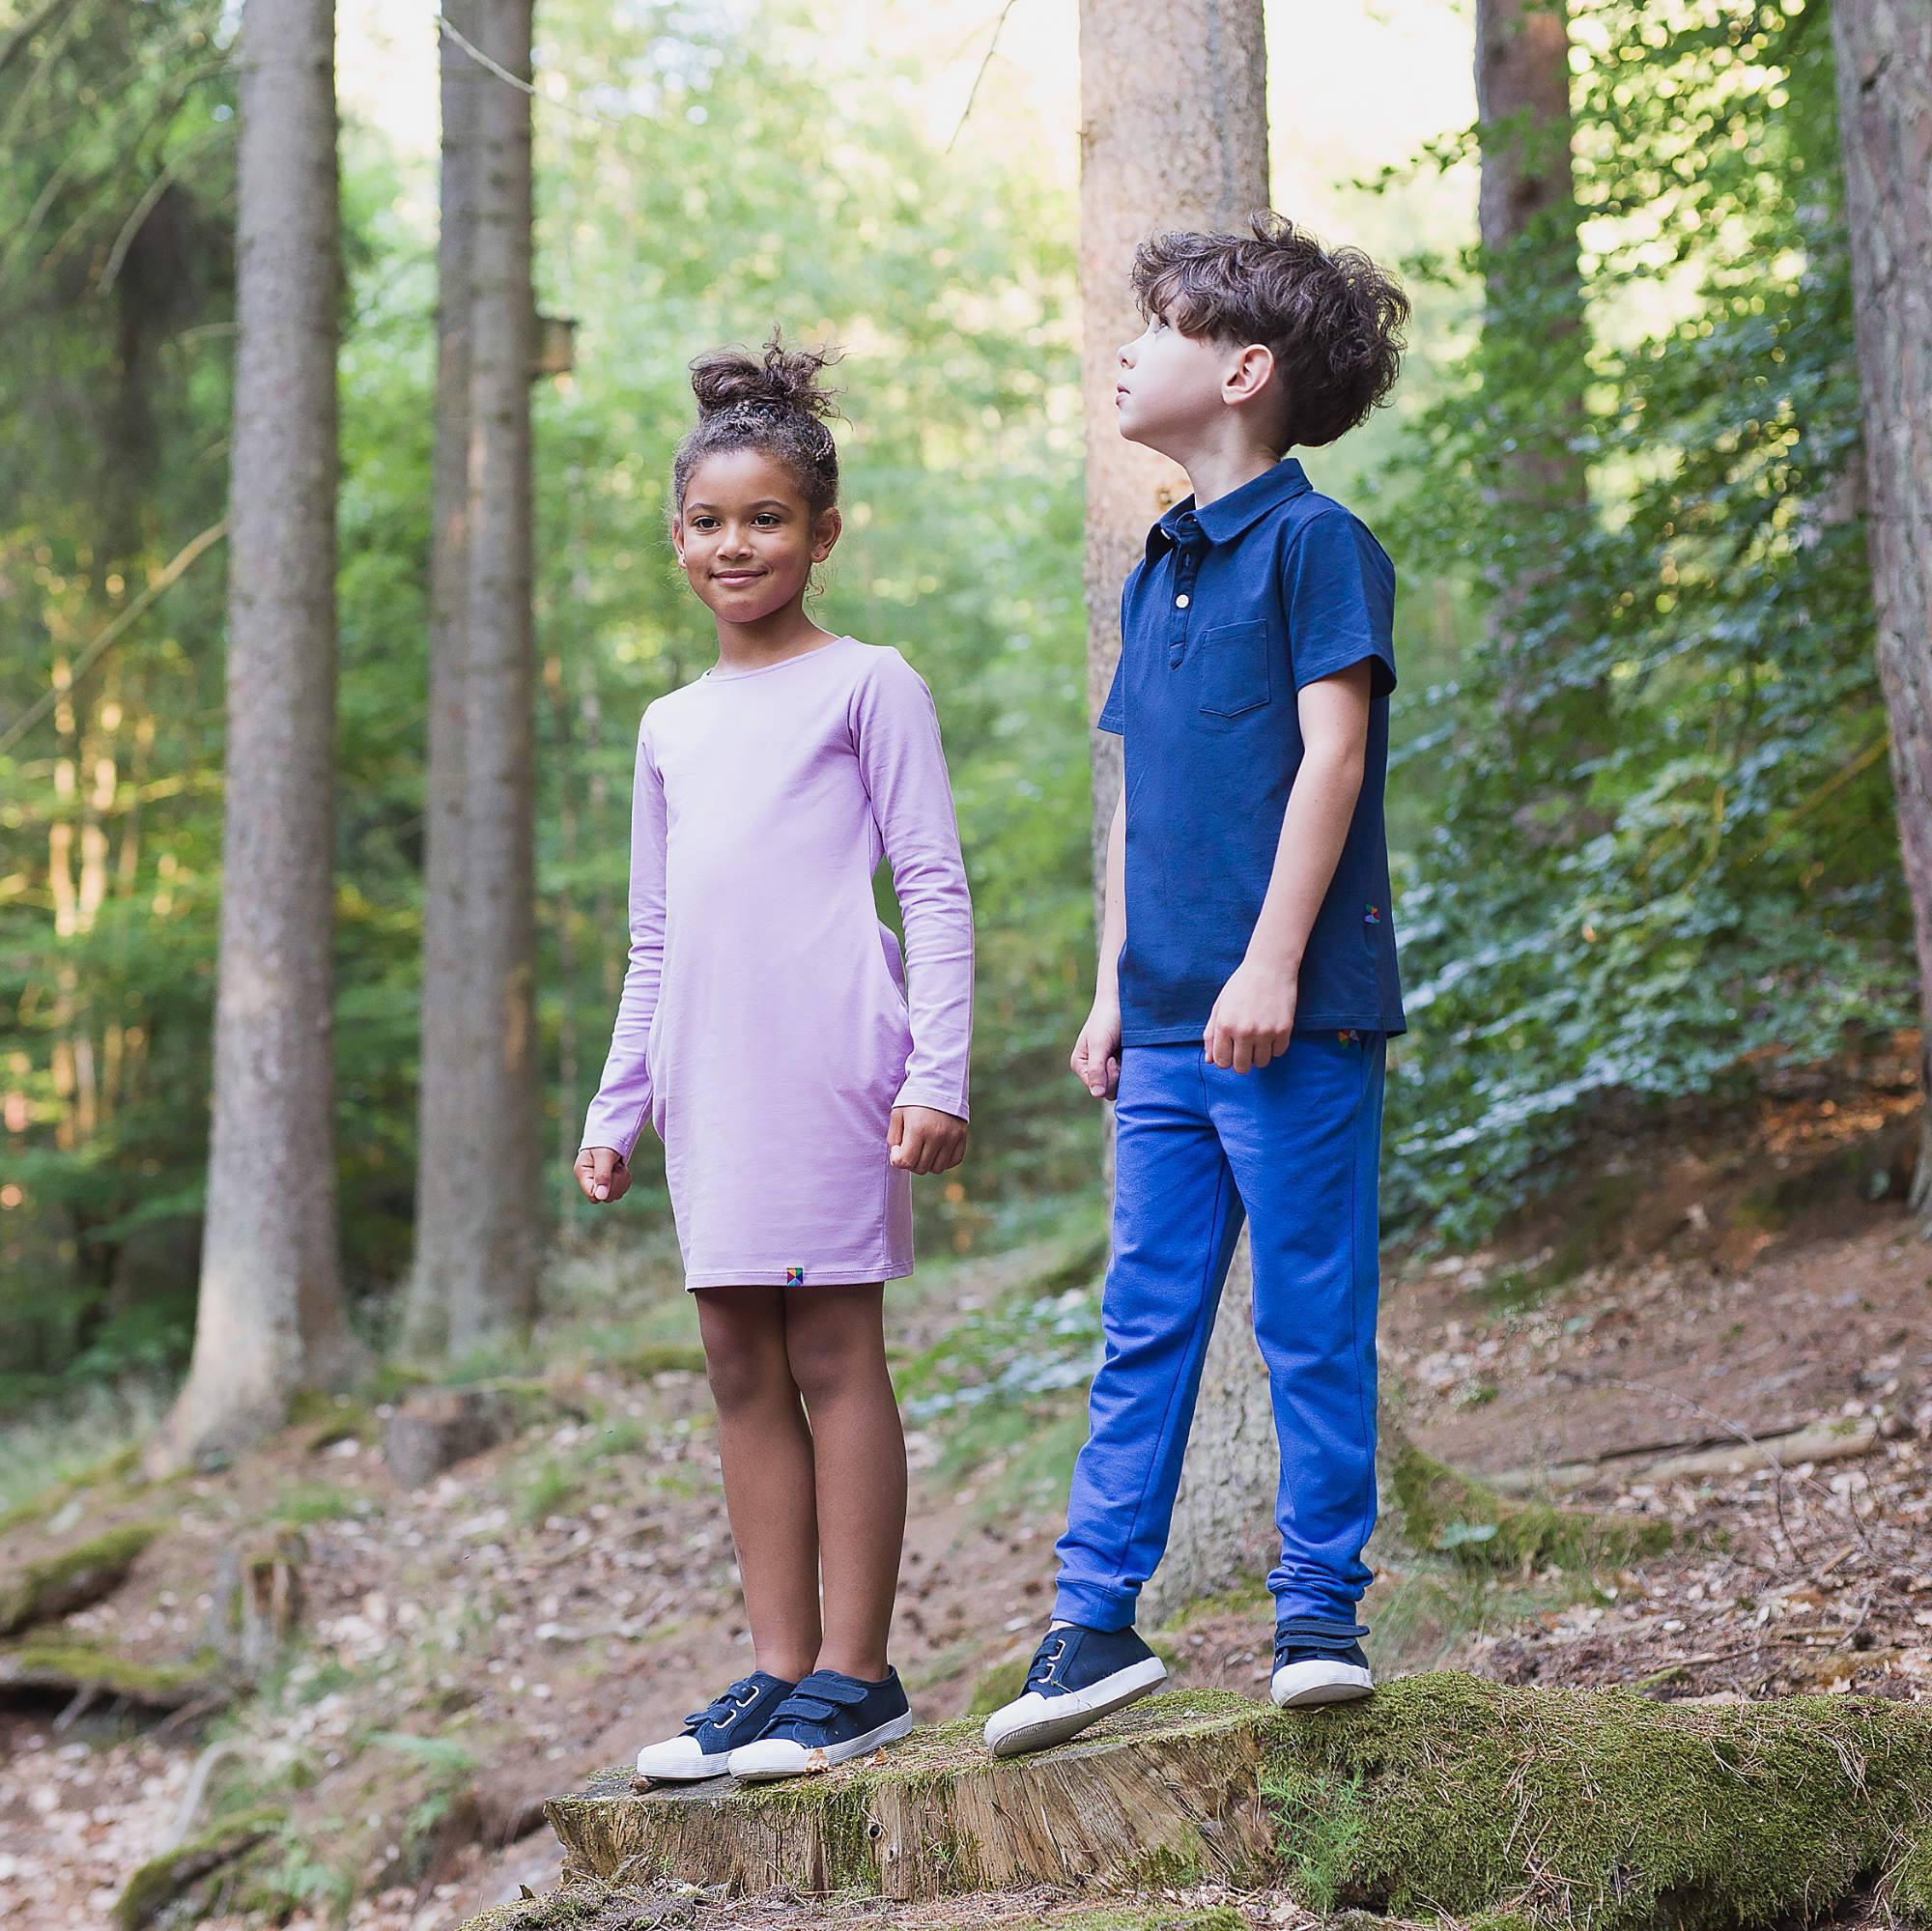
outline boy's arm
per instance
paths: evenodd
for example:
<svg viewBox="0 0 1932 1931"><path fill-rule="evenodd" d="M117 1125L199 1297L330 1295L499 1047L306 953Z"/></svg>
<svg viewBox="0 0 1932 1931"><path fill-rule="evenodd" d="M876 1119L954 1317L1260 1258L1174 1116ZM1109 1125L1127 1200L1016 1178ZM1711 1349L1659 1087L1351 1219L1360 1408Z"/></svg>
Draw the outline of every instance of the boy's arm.
<svg viewBox="0 0 1932 1931"><path fill-rule="evenodd" d="M1366 659L1302 687L1296 705L1305 749L1288 801L1267 891L1242 962L1221 990L1203 1036L1206 1052L1218 1065L1240 1071L1264 1065L1287 1050L1293 1024L1300 961L1346 840L1364 773L1373 672Z"/></svg>
<svg viewBox="0 0 1932 1931"><path fill-rule="evenodd" d="M1073 1071L1094 1097L1113 1098L1118 1087L1122 1027L1119 960L1125 937L1124 886L1124 786L1111 817L1107 840L1101 923L1094 1006L1069 1059Z"/></svg>

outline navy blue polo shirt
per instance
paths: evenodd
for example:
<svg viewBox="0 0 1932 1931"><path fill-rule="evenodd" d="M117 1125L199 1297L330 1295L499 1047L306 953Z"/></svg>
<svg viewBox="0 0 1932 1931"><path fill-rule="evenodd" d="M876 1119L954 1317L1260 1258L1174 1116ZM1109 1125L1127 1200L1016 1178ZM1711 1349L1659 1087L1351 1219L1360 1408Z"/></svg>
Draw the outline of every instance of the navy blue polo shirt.
<svg viewBox="0 0 1932 1931"><path fill-rule="evenodd" d="M1204 508L1185 498L1157 522L1122 591L1122 654L1098 726L1124 737L1126 940L1119 962L1124 1045L1200 1040L1220 989L1242 961L1269 883L1289 795L1303 755L1295 696L1306 684L1369 660L1372 699L1362 785L1346 842L1305 949L1298 980L1295 1030L1360 1029L1395 1035L1406 1030L1394 943L1384 823L1389 693L1394 689L1392 562L1364 525L1338 502L1314 492L1299 462L1290 457Z"/></svg>

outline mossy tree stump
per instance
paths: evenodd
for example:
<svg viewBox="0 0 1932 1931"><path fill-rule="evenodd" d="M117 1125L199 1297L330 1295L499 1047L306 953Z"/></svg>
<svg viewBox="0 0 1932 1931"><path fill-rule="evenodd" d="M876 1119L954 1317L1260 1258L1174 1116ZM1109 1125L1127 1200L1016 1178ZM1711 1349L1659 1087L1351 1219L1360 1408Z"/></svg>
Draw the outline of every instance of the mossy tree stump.
<svg viewBox="0 0 1932 1931"><path fill-rule="evenodd" d="M726 1780L634 1795L627 1771L547 1805L573 1879L641 1883L664 1877L740 1891L861 1889L903 1901L1042 1883L1122 1889L1210 1880L1284 1885L1317 1911L1351 1906L1403 1917L1515 1917L1536 1926L1619 1931L1773 1925L1814 1917L1875 1887L1902 1920L1932 1925L1932 1712L1875 1699L1819 1697L1717 1708L1670 1707L1629 1692L1521 1689L1443 1672L1396 1681L1363 1703L1290 1714L1221 1691L1181 1692L1149 1700L1066 1746L1001 1763L986 1756L974 1719L920 1731L884 1755L810 1779L737 1787Z"/></svg>
<svg viewBox="0 0 1932 1931"><path fill-rule="evenodd" d="M810 1893L855 1887L899 1901L1048 1882L1064 1884L1157 1882L1179 1873L1244 1882L1261 1874L1270 1859L1275 1830L1259 1788L1268 1712L1239 1696L1213 1694L1165 1697L1123 1714L1087 1737L1054 1750L997 1763L986 1754L976 1719L922 1730L887 1753L805 1781L741 1785L727 1778L634 1794L629 1772L611 1772L580 1795L552 1801L546 1810L566 1850L566 1868L587 1877L660 1875L753 1893L782 1888Z"/></svg>

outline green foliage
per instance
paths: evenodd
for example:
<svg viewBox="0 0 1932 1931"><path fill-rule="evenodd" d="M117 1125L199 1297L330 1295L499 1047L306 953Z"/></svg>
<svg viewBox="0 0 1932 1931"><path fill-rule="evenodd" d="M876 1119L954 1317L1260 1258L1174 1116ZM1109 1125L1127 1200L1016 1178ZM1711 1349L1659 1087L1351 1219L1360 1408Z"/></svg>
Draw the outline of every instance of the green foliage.
<svg viewBox="0 0 1932 1931"><path fill-rule="evenodd" d="M1390 1480L1392 1498L1405 1539L1417 1550L1442 1552L1466 1569L1498 1572L1555 1568L1574 1573L1613 1570L1662 1552L1673 1543L1673 1526L1664 1519L1630 1519L1531 1501L1513 1501L1405 1444L1394 1458Z"/></svg>
<svg viewBox="0 0 1932 1931"><path fill-rule="evenodd" d="M1569 1170L1569 1149L1590 1122L1684 1095L1742 1094L1769 1065L1819 1060L1909 1018L1913 984L1888 779L1858 478L1856 370L1838 194L1830 39L1824 7L1800 0L1688 0L1669 9L1601 0L1575 12L1583 280L1594 342L1582 407L1551 362L1569 352L1506 303L1422 434L1434 486L1406 498L1391 537L1406 569L1428 563L1507 590L1489 639L1404 738L1405 781L1440 786L1437 822L1407 860L1401 905L1416 1047L1400 1055L1391 1093L1393 1209L1464 1237ZM1524 499L1497 487L1511 437L1577 448L1592 478L1588 503ZM1477 265L1536 286L1534 234L1514 258Z"/></svg>
<svg viewBox="0 0 1932 1931"><path fill-rule="evenodd" d="M1079 426L1069 204L1023 145L992 166L949 160L883 71L848 85L806 20L560 0L543 18L545 70L602 118L538 108L538 269L545 309L580 318L577 372L537 388L540 1023L558 1220L585 1213L564 1170L607 1041L625 952L625 869L633 745L642 707L710 661L711 621L670 568L663 494L672 447L692 410L685 364L702 349L769 332L844 343L846 533L828 573L821 620L905 652L936 691L972 871L980 936L974 1156L960 1174L918 1190L926 1244L971 1245L1002 1197L1085 1182L1097 1157L1098 1110L1076 1103L1063 1054L1092 967L1086 802ZM11 1203L0 1202L0 1355L34 1378L0 1386L14 1401L184 1363L197 1269L220 854L223 551L217 542L126 627L73 689L0 750L0 1034ZM26 617L0 639L0 740L223 506L232 310L233 88L216 0L163 0L138 9L79 3L0 76L9 164L0 192L0 292L20 348L0 372L0 418L19 458L0 525L0 566ZM341 1219L350 1291L369 1313L406 1269L413 1183L434 303L434 166L401 161L354 123L342 137L347 297L342 355L336 1071ZM111 292L100 285L120 229L148 189L160 195ZM648 1135L626 1226L667 1218Z"/></svg>

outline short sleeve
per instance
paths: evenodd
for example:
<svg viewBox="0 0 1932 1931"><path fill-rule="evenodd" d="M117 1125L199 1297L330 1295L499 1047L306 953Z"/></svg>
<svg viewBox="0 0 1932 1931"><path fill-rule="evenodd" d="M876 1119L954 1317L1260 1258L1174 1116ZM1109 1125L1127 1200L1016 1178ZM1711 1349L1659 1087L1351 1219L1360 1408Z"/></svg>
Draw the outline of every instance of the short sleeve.
<svg viewBox="0 0 1932 1931"><path fill-rule="evenodd" d="M1366 660L1372 663L1371 697L1385 697L1396 688L1393 638L1394 566L1369 529L1349 512L1338 507L1315 516L1298 530L1283 563L1282 602L1287 615L1292 667L1295 690Z"/></svg>
<svg viewBox="0 0 1932 1931"><path fill-rule="evenodd" d="M1124 715L1122 690L1123 674L1123 657L1117 660L1107 696L1097 720L1097 728L1115 735L1124 735Z"/></svg>

